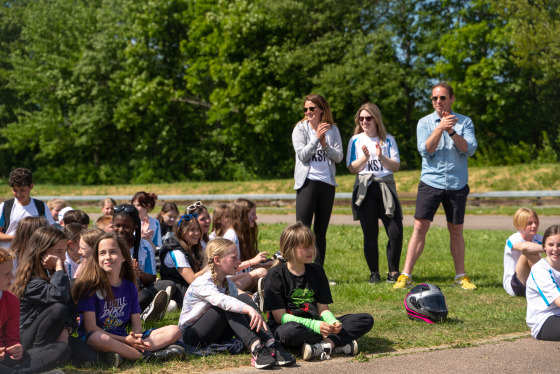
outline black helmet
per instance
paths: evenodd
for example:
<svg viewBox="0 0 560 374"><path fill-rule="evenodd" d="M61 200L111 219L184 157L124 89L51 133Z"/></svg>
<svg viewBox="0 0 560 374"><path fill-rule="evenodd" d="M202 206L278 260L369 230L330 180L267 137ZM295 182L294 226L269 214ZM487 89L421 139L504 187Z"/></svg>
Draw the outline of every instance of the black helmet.
<svg viewBox="0 0 560 374"><path fill-rule="evenodd" d="M444 296L439 287L428 283L423 283L414 287L406 296L404 302L409 319L430 323L438 322L446 319L448 312Z"/></svg>

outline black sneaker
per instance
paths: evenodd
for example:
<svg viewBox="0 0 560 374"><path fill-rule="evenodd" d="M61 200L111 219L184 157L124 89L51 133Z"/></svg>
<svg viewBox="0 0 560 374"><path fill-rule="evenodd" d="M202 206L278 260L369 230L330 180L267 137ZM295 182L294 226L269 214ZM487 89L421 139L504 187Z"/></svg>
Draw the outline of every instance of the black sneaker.
<svg viewBox="0 0 560 374"><path fill-rule="evenodd" d="M165 313L167 306L167 300L168 296L165 290L160 290L155 296L153 300L147 308L142 312L141 317L142 321L150 321L157 320L161 315Z"/></svg>
<svg viewBox="0 0 560 374"><path fill-rule="evenodd" d="M281 366L286 366L294 364L296 362L296 358L291 354L287 351L285 349L280 343L275 341L269 348L274 351L274 356L278 365Z"/></svg>
<svg viewBox="0 0 560 374"><path fill-rule="evenodd" d="M106 365L114 368L118 368L122 363L122 356L115 352L105 352L102 356L102 360Z"/></svg>
<svg viewBox="0 0 560 374"><path fill-rule="evenodd" d="M153 352L153 356L161 361L165 361L175 359L181 359L186 356L186 352L184 348L178 345L172 344L166 348Z"/></svg>
<svg viewBox="0 0 560 374"><path fill-rule="evenodd" d="M371 272L370 278L369 279L369 283L372 284L376 284L380 282L380 276L379 272Z"/></svg>
<svg viewBox="0 0 560 374"><path fill-rule="evenodd" d="M390 273L387 274L387 278L386 281L389 282L396 282L401 273L399 272L398 271L395 275L391 275Z"/></svg>
<svg viewBox="0 0 560 374"><path fill-rule="evenodd" d="M150 351L145 351L141 352L142 357L145 362L152 362L155 358L154 353Z"/></svg>
<svg viewBox="0 0 560 374"><path fill-rule="evenodd" d="M258 369L263 369L271 367L276 365L276 360L271 349L261 342L262 343L258 343L251 353L251 365Z"/></svg>

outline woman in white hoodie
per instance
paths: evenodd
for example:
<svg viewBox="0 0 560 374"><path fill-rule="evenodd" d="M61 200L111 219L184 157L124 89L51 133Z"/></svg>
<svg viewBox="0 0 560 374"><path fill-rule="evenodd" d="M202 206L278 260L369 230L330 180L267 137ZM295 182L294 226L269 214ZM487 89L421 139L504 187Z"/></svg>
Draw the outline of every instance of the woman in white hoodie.
<svg viewBox="0 0 560 374"><path fill-rule="evenodd" d="M296 219L310 227L314 216L313 230L316 237L315 245L318 251L315 262L322 266L324 264L326 249L326 233L328 228L334 200L336 183L335 178L336 168L335 164L341 161L343 157L342 142L338 128L334 123L330 107L325 98L320 95L313 94L306 97L304 103L304 118L296 124L292 134L292 140L296 155L295 172L294 171L295 183L294 188L297 192L296 203Z"/></svg>

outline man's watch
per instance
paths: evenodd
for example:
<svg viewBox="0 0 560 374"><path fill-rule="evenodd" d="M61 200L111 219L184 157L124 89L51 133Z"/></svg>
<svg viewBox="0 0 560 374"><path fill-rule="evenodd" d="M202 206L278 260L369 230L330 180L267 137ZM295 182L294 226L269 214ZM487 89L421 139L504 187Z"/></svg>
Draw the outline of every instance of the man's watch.
<svg viewBox="0 0 560 374"><path fill-rule="evenodd" d="M456 132L454 129L453 132L448 135L451 137L453 137L456 133Z"/></svg>

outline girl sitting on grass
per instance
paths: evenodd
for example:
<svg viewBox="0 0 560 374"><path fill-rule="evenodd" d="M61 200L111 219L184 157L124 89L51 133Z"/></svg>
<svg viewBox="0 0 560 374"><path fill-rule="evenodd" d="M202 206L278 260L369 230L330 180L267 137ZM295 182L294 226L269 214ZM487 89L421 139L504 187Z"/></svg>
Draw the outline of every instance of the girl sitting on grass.
<svg viewBox="0 0 560 374"><path fill-rule="evenodd" d="M160 250L160 255L161 265L160 269L161 279L171 281L175 283L176 290L173 299L178 306L182 305L183 299L188 287L198 277L203 274L206 263L204 259L203 250L200 243L201 231L197 218L197 213L181 216L179 221L174 227L174 234L165 242Z"/></svg>
<svg viewBox="0 0 560 374"><path fill-rule="evenodd" d="M192 214L197 214L197 219L200 227L201 233L201 237L200 241L201 247L205 250L207 244L209 240L208 234L210 230L210 225L212 220L208 211L206 207L202 204L201 200L187 207L185 214L187 215Z"/></svg>
<svg viewBox="0 0 560 374"><path fill-rule="evenodd" d="M4 249L0 247L0 373L12 374L21 373L36 373L40 372L44 373L48 370L53 369L70 357L70 350L68 346L61 342L55 342L41 347L24 350L20 342L19 319L20 321L20 300L8 291L12 284L13 276L13 255ZM55 353L64 352L63 357ZM17 229L19 230L21 226L21 222Z"/></svg>
<svg viewBox="0 0 560 374"><path fill-rule="evenodd" d="M209 236L209 240L212 240L218 237L222 237L229 228L230 226L230 216L231 210L229 206L225 204L221 204L214 209L212 221L212 231Z"/></svg>
<svg viewBox="0 0 560 374"><path fill-rule="evenodd" d="M231 339L235 335L252 354L251 365L258 369L262 369L277 365L283 366L295 363L295 358L276 342L267 328L265 321L252 301L250 296L244 293L240 295L234 283L227 277L235 274L241 262L235 244L227 239L216 239L208 243L207 252L207 262L209 270L195 280L188 289L184 301L179 323L185 343L193 346L208 345Z"/></svg>
<svg viewBox="0 0 560 374"><path fill-rule="evenodd" d="M70 280L64 268L64 263L68 241L64 233L52 226L38 228L30 238L28 251L21 258L15 280L12 286L12 292L20 301L20 321L19 325L22 345L24 350L50 346L50 359L55 360L60 364L64 362L72 355L71 359L75 365L79 365L98 361L97 354L78 339L72 336L77 326L75 306L70 294ZM52 343L63 343L54 345Z"/></svg>
<svg viewBox="0 0 560 374"><path fill-rule="evenodd" d="M531 330L532 336L536 339L552 341L560 341L560 229L560 225L553 225L546 230L543 237L543 247L547 257L537 262L531 269L526 286L527 308L527 314L526 321Z"/></svg>
<svg viewBox="0 0 560 374"><path fill-rule="evenodd" d="M72 295L77 305L77 309L80 314L80 323L77 334L90 346L98 352L110 352L108 357L113 366L118 367L122 359L137 360L143 358L148 361L153 358L166 359L183 356L186 352L180 347L172 344L180 338L180 331L177 326L171 325L142 332L142 327L136 282L136 274L127 245L116 233L105 233L98 240L93 249L92 257L87 263L86 268L72 289ZM125 328L130 322L130 334Z"/></svg>
<svg viewBox="0 0 560 374"><path fill-rule="evenodd" d="M282 233L280 239L280 249L282 257L287 262L282 262L271 269L264 281L264 303L268 313L269 326L274 333L275 338L285 346L301 348L304 361L316 358L327 359L333 350L338 353L355 354L359 351L356 340L370 331L374 323L373 317L368 313L349 314L336 318L329 309L329 304L333 303L328 281L322 266L313 262L316 254L314 233L305 225L299 222L287 227Z"/></svg>
<svg viewBox="0 0 560 374"><path fill-rule="evenodd" d="M162 207L161 212L158 214L157 219L159 221L161 229L162 241L163 243L173 232L173 228L176 224L179 213L178 208L176 204L172 202L166 202Z"/></svg>
<svg viewBox="0 0 560 374"><path fill-rule="evenodd" d="M18 259L22 258L29 247L28 248L29 241L33 233L39 228L49 226L48 220L43 217L24 217L19 223L10 247L10 251L14 257L13 264L13 269L14 275L17 270L18 264Z"/></svg>
<svg viewBox="0 0 560 374"><path fill-rule="evenodd" d="M231 225L222 238L230 240L236 245L241 262L237 270L237 274L232 279L240 290L255 293L259 279L265 277L267 273L267 269L272 265L272 261L266 261L268 252L258 252L258 231L256 209L256 205L252 201L242 198L237 198L231 205L230 221Z"/></svg>
<svg viewBox="0 0 560 374"><path fill-rule="evenodd" d="M513 217L513 225L519 230L507 239L504 251L504 265L503 286L506 292L512 296L525 296L527 279L531 271L531 267L541 259L540 254L544 252L542 244L542 235L538 234L539 220L537 213L533 209L521 207L517 210Z"/></svg>
<svg viewBox="0 0 560 374"><path fill-rule="evenodd" d="M75 273L75 278L78 278L85 268L87 262L91 257L93 250L95 244L99 237L105 233L102 229L98 228L92 228L94 229L89 229L82 232L80 237L79 244L79 253L82 259Z"/></svg>

